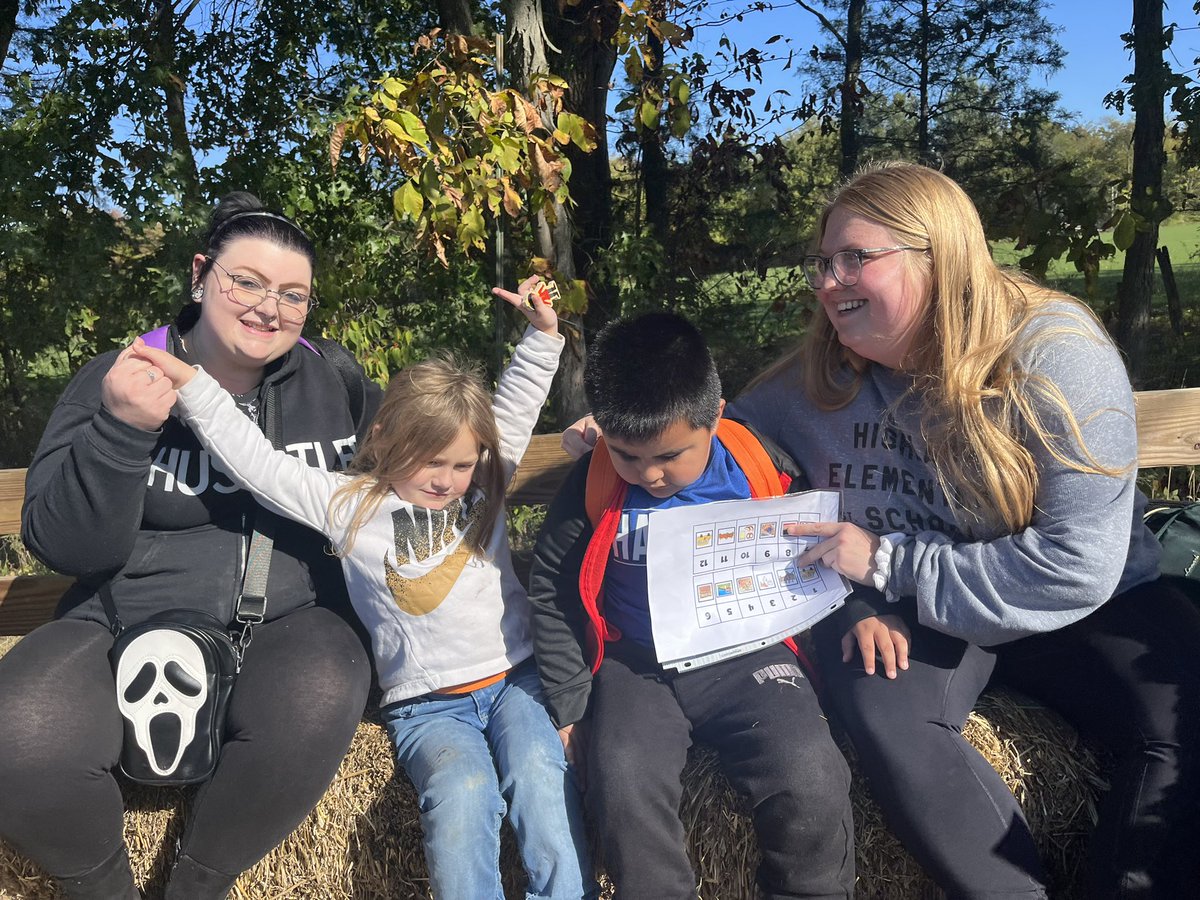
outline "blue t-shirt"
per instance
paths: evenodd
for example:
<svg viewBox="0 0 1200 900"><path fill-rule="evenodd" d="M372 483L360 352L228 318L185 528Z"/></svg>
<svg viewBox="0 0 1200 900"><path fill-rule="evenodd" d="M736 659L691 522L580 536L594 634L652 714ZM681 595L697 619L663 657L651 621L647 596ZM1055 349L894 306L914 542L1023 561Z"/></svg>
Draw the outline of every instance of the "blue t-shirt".
<svg viewBox="0 0 1200 900"><path fill-rule="evenodd" d="M666 498L657 499L638 485L629 486L623 507L611 558L606 568L604 582L604 614L607 621L620 630L624 637L653 649L653 642L648 601L646 560L647 548L647 525L650 514L656 510L723 500L748 499L751 494L748 480L728 450L714 436L707 466L703 474L689 486Z"/></svg>

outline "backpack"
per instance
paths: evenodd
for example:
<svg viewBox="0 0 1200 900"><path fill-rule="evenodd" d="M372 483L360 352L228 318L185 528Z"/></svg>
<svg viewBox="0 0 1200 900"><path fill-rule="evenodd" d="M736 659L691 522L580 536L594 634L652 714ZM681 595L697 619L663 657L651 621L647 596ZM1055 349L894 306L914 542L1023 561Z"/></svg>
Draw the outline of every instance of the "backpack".
<svg viewBox="0 0 1200 900"><path fill-rule="evenodd" d="M1144 522L1161 544L1160 574L1179 576L1200 580L1200 503L1169 501L1155 501L1148 505L1144 515Z"/></svg>

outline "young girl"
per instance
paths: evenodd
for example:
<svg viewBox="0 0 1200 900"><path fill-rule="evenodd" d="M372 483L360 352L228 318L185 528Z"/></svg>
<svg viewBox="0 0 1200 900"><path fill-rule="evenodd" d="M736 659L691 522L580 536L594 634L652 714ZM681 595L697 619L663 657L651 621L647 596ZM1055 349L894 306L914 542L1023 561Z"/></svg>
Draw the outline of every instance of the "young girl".
<svg viewBox="0 0 1200 900"><path fill-rule="evenodd" d="M578 798L557 733L547 714L533 660L526 593L514 574L503 522L505 488L527 446L556 370L563 342L551 304L523 299L537 282L529 278L516 293L495 289L496 294L524 313L531 325L518 345L492 399L477 376L441 358L414 365L393 375L371 431L346 475L316 470L288 452L276 451L221 387L203 371L137 342L126 352L151 364L146 377L167 376L178 392L178 409L223 470L268 508L325 533L341 558L353 604L371 634L382 699L382 717L402 765L417 789L432 891L437 898L503 898L498 862L500 823L507 810L519 844L531 896L576 899L594 894Z"/></svg>

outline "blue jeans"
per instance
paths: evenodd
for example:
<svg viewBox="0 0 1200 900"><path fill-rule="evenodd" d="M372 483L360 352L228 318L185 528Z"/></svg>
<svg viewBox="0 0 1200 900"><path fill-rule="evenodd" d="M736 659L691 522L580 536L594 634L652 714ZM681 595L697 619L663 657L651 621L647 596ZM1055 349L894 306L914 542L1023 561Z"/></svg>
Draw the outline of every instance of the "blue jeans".
<svg viewBox="0 0 1200 900"><path fill-rule="evenodd" d="M381 714L399 760L417 790L431 890L437 900L504 900L499 869L500 825L507 810L528 879L528 898L578 899L597 895L578 794L566 764L560 740L546 710L536 667L531 659L513 669L504 680L466 695L428 695L384 706Z"/></svg>

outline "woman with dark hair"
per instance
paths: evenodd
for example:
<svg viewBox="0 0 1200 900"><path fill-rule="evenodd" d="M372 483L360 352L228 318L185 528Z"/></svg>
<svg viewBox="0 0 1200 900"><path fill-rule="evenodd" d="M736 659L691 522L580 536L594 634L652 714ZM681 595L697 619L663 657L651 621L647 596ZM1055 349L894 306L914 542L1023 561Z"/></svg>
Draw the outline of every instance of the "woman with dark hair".
<svg viewBox="0 0 1200 900"><path fill-rule="evenodd" d="M122 837L122 797L114 775L122 745L122 719L108 654L114 639L100 593L108 592L125 627L166 609L200 609L233 626L251 532L267 516L213 464L192 433L171 413L175 393L161 372L126 351L104 353L84 366L60 398L29 468L21 528L25 544L45 564L78 579L60 603L55 619L24 638L0 662L0 836L55 877L67 898L138 898ZM359 722L370 681L370 659L350 611L340 569L321 536L292 522L276 522L262 623L254 628L229 705L222 751L214 774L197 789L166 890L167 898L224 898L238 876L282 841L315 805L332 779ZM327 359L297 343L312 306L313 246L298 225L238 192L220 201L202 250L193 257L188 302L162 338L168 352L209 372L252 420L273 420L281 446L322 468L340 469L348 462L378 400L378 390L357 370L354 390ZM356 423L349 397L360 387L366 401Z"/></svg>

